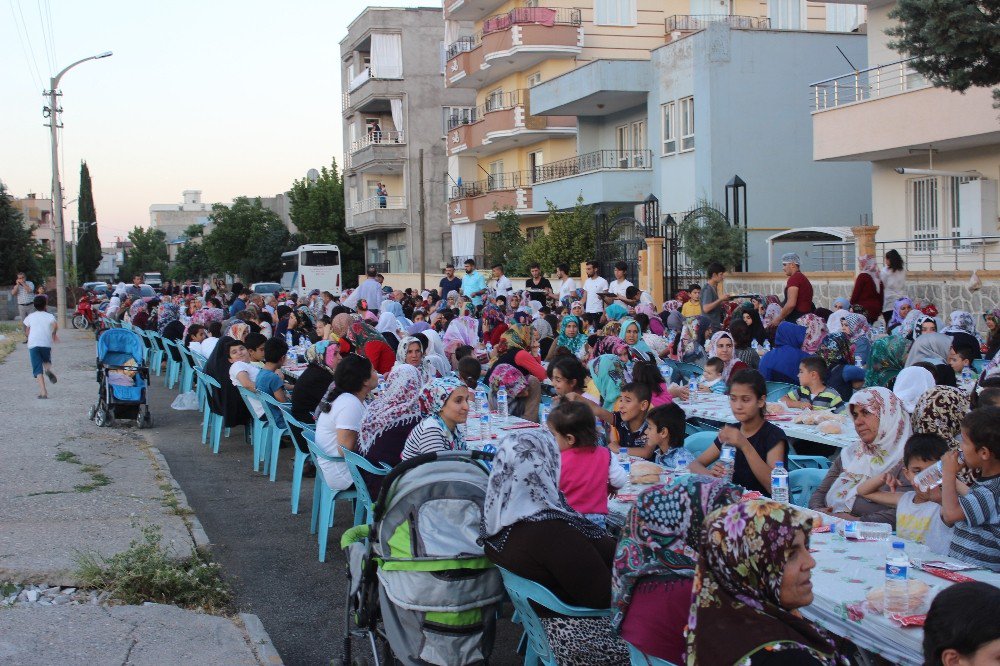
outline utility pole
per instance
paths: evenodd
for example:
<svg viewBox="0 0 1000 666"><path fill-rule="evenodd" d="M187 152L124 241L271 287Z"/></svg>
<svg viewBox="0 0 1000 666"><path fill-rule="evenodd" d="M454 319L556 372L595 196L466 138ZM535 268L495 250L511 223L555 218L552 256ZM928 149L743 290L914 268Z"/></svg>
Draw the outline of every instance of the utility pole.
<svg viewBox="0 0 1000 666"><path fill-rule="evenodd" d="M422 293L426 288L426 277L425 279L426 265L425 209L424 186L424 149L419 149L419 198L418 209L420 248L420 287Z"/></svg>

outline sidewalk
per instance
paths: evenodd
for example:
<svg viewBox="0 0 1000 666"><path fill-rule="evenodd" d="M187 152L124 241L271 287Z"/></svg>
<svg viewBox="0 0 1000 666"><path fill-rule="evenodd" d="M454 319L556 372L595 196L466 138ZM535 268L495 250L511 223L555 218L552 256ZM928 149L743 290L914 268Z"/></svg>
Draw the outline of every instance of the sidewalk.
<svg viewBox="0 0 1000 666"><path fill-rule="evenodd" d="M192 547L209 547L208 539L161 456L133 425L99 428L86 417L96 399L95 344L92 332L64 331L53 350L53 368L59 383L48 386L49 400L37 400L37 382L31 375L26 345L20 345L0 366L0 412L5 415L0 444L0 582L76 587L75 558L78 552L94 552L107 556L125 550L140 537L139 525L159 525L165 546L180 554L188 554ZM41 605L37 603L18 603L0 610L0 663L226 663L238 664L281 663L259 621L252 615L233 620L165 606Z"/></svg>

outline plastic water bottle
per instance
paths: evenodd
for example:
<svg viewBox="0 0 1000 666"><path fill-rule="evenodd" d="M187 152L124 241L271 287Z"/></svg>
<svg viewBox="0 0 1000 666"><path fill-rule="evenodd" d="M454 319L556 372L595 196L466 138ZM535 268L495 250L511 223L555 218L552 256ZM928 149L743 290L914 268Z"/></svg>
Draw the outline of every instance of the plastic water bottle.
<svg viewBox="0 0 1000 666"><path fill-rule="evenodd" d="M724 481L731 484L733 475L735 463L736 450L733 446L725 445L721 448L718 464L722 465L725 470Z"/></svg>
<svg viewBox="0 0 1000 666"><path fill-rule="evenodd" d="M763 346L765 353L769 352L771 349L771 345L769 341L765 340L763 344Z"/></svg>
<svg viewBox="0 0 1000 666"><path fill-rule="evenodd" d="M492 438L490 413L488 409L481 413L479 418L480 424L480 436L484 442L489 442Z"/></svg>
<svg viewBox="0 0 1000 666"><path fill-rule="evenodd" d="M509 417L508 396L506 389L502 386L498 389L496 400L497 400L498 416L499 426L505 425Z"/></svg>
<svg viewBox="0 0 1000 666"><path fill-rule="evenodd" d="M882 523L875 523L856 521L847 521L838 524L837 530L840 535L847 539L855 540L876 541L887 541L891 535L891 528L888 524Z"/></svg>
<svg viewBox="0 0 1000 666"><path fill-rule="evenodd" d="M673 369L668 364L664 364L659 367L660 372L663 377L665 382L668 384L670 383L672 377Z"/></svg>
<svg viewBox="0 0 1000 666"><path fill-rule="evenodd" d="M540 424L544 426L547 422L547 419L551 409L550 403L542 403L540 407Z"/></svg>
<svg viewBox="0 0 1000 666"><path fill-rule="evenodd" d="M698 390L698 379L696 376L692 375L689 380L689 387L688 385L690 395L688 400L693 401Z"/></svg>
<svg viewBox="0 0 1000 666"><path fill-rule="evenodd" d="M477 412L481 414L489 411L488 398L487 390L478 386L475 395Z"/></svg>
<svg viewBox="0 0 1000 666"><path fill-rule="evenodd" d="M757 351L759 346L757 341L755 340L757 339L752 339L751 345L751 349L756 352Z"/></svg>
<svg viewBox="0 0 1000 666"><path fill-rule="evenodd" d="M630 474L631 460L626 447L622 446L620 449L618 455L618 459L621 466L624 470L627 475Z"/></svg>
<svg viewBox="0 0 1000 666"><path fill-rule="evenodd" d="M789 494L788 471L785 469L783 461L776 461L775 466L771 474L771 499L777 502L789 503Z"/></svg>
<svg viewBox="0 0 1000 666"><path fill-rule="evenodd" d="M292 335L290 331L286 331L285 338L288 347L292 349L293 343L293 339Z"/></svg>
<svg viewBox="0 0 1000 666"><path fill-rule="evenodd" d="M894 541L890 552L886 555L885 574L884 609L886 614L905 612L909 610L909 595L908 576L909 560L905 550L905 544L901 541Z"/></svg>
<svg viewBox="0 0 1000 666"><path fill-rule="evenodd" d="M486 349L487 355L492 355L493 347L491 343L487 342L486 345Z"/></svg>
<svg viewBox="0 0 1000 666"><path fill-rule="evenodd" d="M470 414L466 424L466 437L470 439L480 438L480 424L479 417Z"/></svg>
<svg viewBox="0 0 1000 666"><path fill-rule="evenodd" d="M861 355L856 355L854 361L855 359L855 366L859 368L864 368Z"/></svg>
<svg viewBox="0 0 1000 666"><path fill-rule="evenodd" d="M961 386L965 391L970 391L973 384L973 375L971 370L969 366L964 366L961 372L960 381Z"/></svg>
<svg viewBox="0 0 1000 666"><path fill-rule="evenodd" d="M674 473L679 475L682 474L690 474L690 464L694 458L692 454L682 447L675 456L675 462Z"/></svg>

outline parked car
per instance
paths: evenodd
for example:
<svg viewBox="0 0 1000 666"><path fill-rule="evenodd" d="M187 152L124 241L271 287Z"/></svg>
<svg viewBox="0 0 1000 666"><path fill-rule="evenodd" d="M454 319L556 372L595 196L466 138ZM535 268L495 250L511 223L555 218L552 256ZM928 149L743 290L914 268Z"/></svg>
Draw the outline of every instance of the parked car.
<svg viewBox="0 0 1000 666"><path fill-rule="evenodd" d="M274 293L282 291L282 286L276 282L260 282L258 283L254 283L250 285L250 289L254 294L269 295L273 295Z"/></svg>

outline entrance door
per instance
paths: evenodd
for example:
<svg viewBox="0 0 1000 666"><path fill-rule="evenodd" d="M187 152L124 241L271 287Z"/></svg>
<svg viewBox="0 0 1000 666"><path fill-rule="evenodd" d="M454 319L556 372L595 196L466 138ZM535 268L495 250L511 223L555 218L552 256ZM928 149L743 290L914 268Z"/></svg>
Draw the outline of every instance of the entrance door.
<svg viewBox="0 0 1000 666"><path fill-rule="evenodd" d="M644 159L644 150L646 147L646 120L639 120L631 123L630 128L630 137L631 145L629 153L629 166L633 168L639 168L647 166L643 163Z"/></svg>

